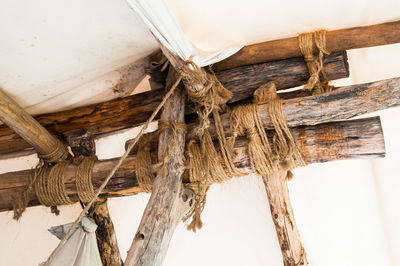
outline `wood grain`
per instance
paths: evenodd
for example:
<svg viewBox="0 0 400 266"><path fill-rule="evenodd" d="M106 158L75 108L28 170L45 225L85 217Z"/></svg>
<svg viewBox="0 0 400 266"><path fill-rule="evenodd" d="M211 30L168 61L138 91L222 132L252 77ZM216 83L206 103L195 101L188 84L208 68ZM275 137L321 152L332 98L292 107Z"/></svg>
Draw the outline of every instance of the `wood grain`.
<svg viewBox="0 0 400 266"><path fill-rule="evenodd" d="M271 215L274 223L282 254L283 260L285 266L291 266L298 265L305 260L305 251L301 241L300 234L295 220L293 211L290 200L286 177L286 171L280 171L276 173L268 176L262 176L269 202Z"/></svg>
<svg viewBox="0 0 400 266"><path fill-rule="evenodd" d="M98 104L81 107L65 111L35 116L36 120L50 132L61 139L71 134L71 132L85 128L91 132L95 137L105 134L109 134L115 131L133 127L141 124L145 122L152 112L161 101L165 93L164 90L153 90L147 92ZM284 60L224 71L216 74L225 86L233 92L234 96L231 102L237 101L251 97L254 90L259 86L266 82L275 80L278 89L284 89L301 85L307 82L308 74L308 70L302 58L293 58L295 59ZM16 156L34 153L33 147L5 125L0 125L0 159ZM347 77L349 73L346 53L342 52L327 57L325 61L325 68L330 79L335 79ZM190 107L186 109L186 115L192 112Z"/></svg>
<svg viewBox="0 0 400 266"><path fill-rule="evenodd" d="M51 134L29 114L23 110L20 106L5 93L0 88L0 120L4 123L11 129L15 132L13 135L18 135L22 138L30 145L40 154L44 155L51 154L59 147L59 141ZM12 146L12 142L8 144Z"/></svg>
<svg viewBox="0 0 400 266"><path fill-rule="evenodd" d="M327 31L326 36L326 42L327 50L331 52L342 51L352 49L361 48L398 43L400 42L400 21L391 22L367 26L350 28L331 31ZM218 63L214 64L213 68L217 71L229 69L241 66L257 64L263 62L278 60L302 56L298 43L298 37L293 37L284 39L269 41L246 46L238 52L230 57Z"/></svg>
<svg viewBox="0 0 400 266"><path fill-rule="evenodd" d="M383 134L379 117L373 117L364 119L330 123L313 126L304 126L296 127L291 129L293 135L306 163L321 163L330 161L350 159L368 159L380 157L384 157L385 151ZM135 155L130 155L122 165L106 187L101 196L104 197L115 197L132 195L141 192L135 177ZM26 188L31 176L33 175L33 170L26 170L0 174L0 211L12 210L12 203L15 195ZM250 165L247 150L247 140L244 138L238 138L235 146L233 159L236 166L241 168L245 171L250 172L249 167ZM93 182L95 189L100 186L105 176L120 158L118 158L96 162L93 171ZM75 179L76 165L69 165L64 176L68 194L72 200L77 201L78 199L75 184ZM30 201L28 206L35 206L40 205L34 193L29 195ZM183 176L184 182L187 182L187 172ZM155 155L156 151L152 154Z"/></svg>
<svg viewBox="0 0 400 266"><path fill-rule="evenodd" d="M181 177L184 171L184 161L185 133L180 131L176 131L176 139L171 129L160 132L158 148L158 161L164 162L164 169L158 172L155 180L152 186L152 193L143 215L136 234L127 255L124 266L137 266L141 265L152 266L157 266L161 265L166 255L170 241L177 225L179 223L187 209L181 207L184 205L183 191L184 191ZM161 116L164 121L169 121L182 123L184 120L185 100L186 96L183 87L179 86L165 104ZM171 70L167 79L167 84L171 85L175 82L177 75L174 70Z"/></svg>

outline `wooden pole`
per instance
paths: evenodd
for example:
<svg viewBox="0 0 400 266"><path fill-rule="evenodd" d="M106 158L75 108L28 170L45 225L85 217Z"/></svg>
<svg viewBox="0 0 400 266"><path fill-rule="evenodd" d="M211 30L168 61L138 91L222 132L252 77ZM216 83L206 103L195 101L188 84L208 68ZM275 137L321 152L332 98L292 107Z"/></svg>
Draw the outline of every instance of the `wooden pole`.
<svg viewBox="0 0 400 266"><path fill-rule="evenodd" d="M297 227L292 208L289 195L286 178L286 171L281 171L271 175L262 177L263 179L266 191L269 201L271 214L275 227L282 254L284 265L287 266L301 265L300 262L306 264L306 254L302 244L299 231Z"/></svg>
<svg viewBox="0 0 400 266"><path fill-rule="evenodd" d="M336 122L311 126L305 126L292 128L291 131L302 154L307 164L339 160L352 159L367 159L380 157L384 157L385 153L385 149L383 135L379 117L365 119ZM102 197L117 197L133 195L142 192L139 187L135 175L135 155L130 155L106 187L102 194ZM0 174L0 211L12 210L14 197L15 195L24 190L29 183L34 170L25 170ZM234 156L233 160L236 166L250 173L250 165L247 148L247 140L244 138L238 138L233 152ZM95 189L99 187L105 176L120 158L116 158L96 162L93 171L93 183ZM75 185L75 179L76 165L69 165L66 170L64 181L70 198L75 201L78 201L77 193ZM33 192L29 196L29 206L36 206L40 204ZM185 172L182 178L184 182L188 182L188 173ZM154 145L153 151L157 149L157 144Z"/></svg>
<svg viewBox="0 0 400 266"><path fill-rule="evenodd" d="M161 265L168 249L170 240L177 225L189 208L188 202L193 200L188 199L188 194L184 196L184 191L181 177L184 171L184 159L185 133L177 130L175 138L171 128L160 133L158 149L158 157L159 161L164 163L163 169L159 171L153 184L151 196L145 210L140 224L129 251L124 266L137 266L141 265L154 266ZM175 92L167 101L162 112L161 119L168 121L180 123L184 123L185 93L181 86ZM173 84L176 79L175 73L170 70L166 84Z"/></svg>
<svg viewBox="0 0 400 266"><path fill-rule="evenodd" d="M70 110L36 116L35 119L48 130L53 134L57 136L67 136L71 133L82 128L86 128L95 136L106 134L114 131L133 127L141 124L145 122L152 112L161 101L165 93L164 90L155 90L98 104L81 107ZM302 58L291 59L273 62L216 73L217 76L226 87L233 92L234 96L230 102L236 102L251 97L254 91L259 86L269 81L275 81L278 89L283 89L302 85L306 83L309 76L307 68ZM0 124L0 158L5 158L20 155L29 154L34 152L30 144L25 141L6 126ZM338 53L330 56L325 59L325 68L330 79L335 79L347 77L349 73L346 54L344 53ZM186 114L192 113L192 108L186 108Z"/></svg>
<svg viewBox="0 0 400 266"><path fill-rule="evenodd" d="M64 150L60 156L68 154L65 148L60 144L58 139L57 139L52 135L31 116L26 112L13 100L9 97L0 89L0 120L8 126L13 130L35 149L39 154L43 155L52 154L55 150L60 149Z"/></svg>
<svg viewBox="0 0 400 266"><path fill-rule="evenodd" d="M123 264L118 245L113 223L108 210L107 199L98 199L89 211L89 215L95 222L97 226L96 232L97 244L102 262L104 266L119 266ZM95 143L92 134L84 128L68 136L68 142L75 157L82 156L95 156Z"/></svg>
<svg viewBox="0 0 400 266"><path fill-rule="evenodd" d="M395 107L400 105L400 78L394 78L385 80L355 85L341 87L336 89L332 92L308 97L300 98L287 99L283 101L283 112L289 126L292 127L303 125L313 125L333 121L349 119L359 115ZM258 107L258 112L266 129L274 129L269 116L267 104L260 104ZM221 115L222 122L225 129L229 129L229 121L230 113L229 111ZM195 124L188 124L188 139L193 138ZM214 123L211 123L210 129L211 135L216 135L215 130Z"/></svg>
<svg viewBox="0 0 400 266"><path fill-rule="evenodd" d="M342 51L352 49L361 48L398 43L400 42L400 21L386 23L360 27L356 27L331 31L327 31L326 36L326 42L327 50L331 52ZM269 41L243 47L240 51L228 58L218 63L214 64L213 68L217 71L248 65L251 65L269 61L278 60L302 56L298 43L297 37L293 37L284 39Z"/></svg>

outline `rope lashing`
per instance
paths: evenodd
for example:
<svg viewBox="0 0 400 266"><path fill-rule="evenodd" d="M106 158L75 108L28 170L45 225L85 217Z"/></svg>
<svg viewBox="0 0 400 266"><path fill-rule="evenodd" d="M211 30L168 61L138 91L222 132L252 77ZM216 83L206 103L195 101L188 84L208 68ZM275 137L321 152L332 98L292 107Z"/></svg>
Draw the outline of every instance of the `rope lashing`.
<svg viewBox="0 0 400 266"><path fill-rule="evenodd" d="M95 162L97 156L80 156L74 159L74 164L78 164L75 176L76 178L76 186L79 199L84 203L88 202L93 198L94 194L94 190L92 180L92 172Z"/></svg>
<svg viewBox="0 0 400 266"><path fill-rule="evenodd" d="M319 94L332 91L333 86L329 85L329 81L326 75L325 70L323 66L323 57L330 54L326 48L326 30L320 30L313 32L307 33L303 33L298 36L299 47L306 63L309 71L310 77L307 83L304 87L305 90L309 90L313 92L313 94ZM318 50L318 55L314 55L313 48L314 43Z"/></svg>
<svg viewBox="0 0 400 266"><path fill-rule="evenodd" d="M139 186L143 192L150 193L152 189L152 185L155 179L154 170L152 166L152 160L150 152L152 142L158 139L160 133L165 130L169 129L172 131L173 137L172 146L176 143L177 136L177 132L179 131L186 134L186 124L172 121L159 120L158 123L158 127L157 131L149 133L144 135L139 142L138 147L139 145L138 151L136 155L136 176Z"/></svg>
<svg viewBox="0 0 400 266"><path fill-rule="evenodd" d="M143 126L139 133L133 141L127 146L125 153L121 157L113 168L107 176L101 185L96 191L94 196L81 212L68 231L61 240L56 248L52 252L47 260L43 265L44 266L48 265L54 257L57 252L64 246L67 240L72 234L75 227L82 219L86 215L97 199L100 194L104 189L110 180L128 156L131 151L136 145L139 140L147 129L149 125L154 119L158 113L164 105L170 96L172 95L182 79L182 75L181 74L166 94L163 99Z"/></svg>

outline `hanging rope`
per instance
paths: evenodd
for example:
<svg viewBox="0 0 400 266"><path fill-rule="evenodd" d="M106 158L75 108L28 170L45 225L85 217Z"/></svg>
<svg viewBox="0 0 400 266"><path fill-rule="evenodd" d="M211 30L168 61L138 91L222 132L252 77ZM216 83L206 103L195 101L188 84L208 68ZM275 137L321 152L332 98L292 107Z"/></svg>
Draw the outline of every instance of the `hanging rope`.
<svg viewBox="0 0 400 266"><path fill-rule="evenodd" d="M319 94L332 91L333 86L329 85L329 81L326 75L325 70L323 66L323 57L330 54L326 48L326 37L325 39L326 31L324 30L320 30L315 32L299 34L298 38L299 42L299 47L306 63L309 71L310 77L307 83L304 87L305 90L309 90L313 92L313 94ZM313 51L313 47L314 43L318 50L318 55L314 55Z"/></svg>

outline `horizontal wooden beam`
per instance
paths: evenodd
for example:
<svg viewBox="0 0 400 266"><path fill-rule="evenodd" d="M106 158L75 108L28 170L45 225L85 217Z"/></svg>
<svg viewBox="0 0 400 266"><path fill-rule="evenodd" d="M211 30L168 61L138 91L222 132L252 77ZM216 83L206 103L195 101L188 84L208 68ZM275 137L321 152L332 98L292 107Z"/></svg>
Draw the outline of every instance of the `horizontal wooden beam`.
<svg viewBox="0 0 400 266"><path fill-rule="evenodd" d="M341 87L336 89L332 92L313 96L298 98L287 99L283 101L283 112L290 128L301 125L312 125L334 121L347 119L364 114L395 107L400 105L400 78L394 78L385 80L362 84ZM264 124L267 129L272 129L273 126L269 116L267 104L258 105L258 112ZM222 122L225 129L229 129L229 123L230 111L221 115ZM188 139L193 138L196 126L194 122L188 125ZM215 130L214 123L211 123L210 129L211 135L216 135Z"/></svg>
<svg viewBox="0 0 400 266"><path fill-rule="evenodd" d="M95 137L103 134L107 134L119 130L129 128L145 122L152 112L161 101L165 92L161 89L147 92L98 104L73 109L65 111L35 116L36 120L48 130L55 135L61 138L66 137L74 131L84 128L88 129ZM302 58L291 59L245 67L215 73L221 81L227 88L233 92L234 96L231 102L234 102L251 97L255 89L266 82L275 81L278 89L283 89L298 86L303 84L307 81L308 75L308 70ZM0 128L0 159L5 158L33 153L34 151L31 146L6 126L2 125ZM349 74L346 52L342 52L328 56L325 60L325 68L330 79L346 78Z"/></svg>
<svg viewBox="0 0 400 266"><path fill-rule="evenodd" d="M326 42L327 50L331 52L342 51L351 49L371 47L374 46L391 44L400 42L400 21L392 22L367 26L350 28L331 31L327 31L326 36ZM293 37L284 39L269 41L246 46L242 48L239 52L224 60L212 66L217 71L234 68L241 66L257 64L263 62L278 60L302 56L297 37Z"/></svg>
<svg viewBox="0 0 400 266"><path fill-rule="evenodd" d="M384 157L385 153L385 149L383 135L379 117L373 117L364 119L330 123L313 126L305 126L292 128L292 133L301 152L306 163L310 164L338 160L358 158L356 159ZM102 195L104 197L115 197L131 195L141 192L135 176L135 155L130 155L125 161L106 187ZM22 171L6 173L0 175L0 211L12 210L12 205L15 195L26 188L32 175L34 170L25 170ZM249 172L249 159L247 151L247 140L244 138L238 138L234 150L234 161L235 165ZM99 187L105 176L120 158L113 159L96 162L93 171L93 181L95 189ZM65 180L67 191L70 196L73 200L78 200L75 184L75 177L76 166L70 165L67 169L65 175ZM29 206L40 205L34 193L29 194L30 199ZM183 179L187 182L187 172Z"/></svg>

